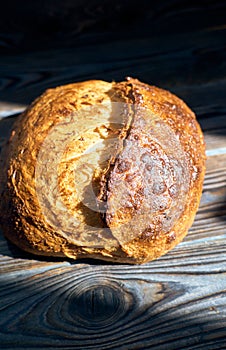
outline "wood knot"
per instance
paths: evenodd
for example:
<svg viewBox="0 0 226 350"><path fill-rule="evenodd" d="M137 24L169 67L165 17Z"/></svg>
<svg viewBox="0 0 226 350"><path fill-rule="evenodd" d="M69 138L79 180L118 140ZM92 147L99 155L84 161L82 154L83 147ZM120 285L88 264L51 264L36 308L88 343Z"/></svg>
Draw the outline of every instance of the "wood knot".
<svg viewBox="0 0 226 350"><path fill-rule="evenodd" d="M125 292L120 285L115 282L100 278L93 278L81 282L70 296L68 304L68 312L71 318L73 318L75 322L86 328L94 329L111 326L128 311L127 308L130 303L128 299L132 296Z"/></svg>

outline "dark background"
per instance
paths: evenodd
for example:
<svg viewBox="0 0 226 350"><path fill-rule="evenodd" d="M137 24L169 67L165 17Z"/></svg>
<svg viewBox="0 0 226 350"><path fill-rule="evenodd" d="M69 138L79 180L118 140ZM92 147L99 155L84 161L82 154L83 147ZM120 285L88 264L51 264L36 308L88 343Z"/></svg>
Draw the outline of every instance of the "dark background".
<svg viewBox="0 0 226 350"><path fill-rule="evenodd" d="M21 52L63 47L76 47L83 46L88 43L93 44L114 40L137 39L150 39L157 36L191 32L208 29L225 25L226 5L225 1L207 1L175 0L167 1L123 0L110 1L106 0L66 0L62 1L52 0L25 1L9 0L1 4L0 22L1 42L1 52Z"/></svg>
<svg viewBox="0 0 226 350"><path fill-rule="evenodd" d="M0 92L1 100L10 102L26 104L48 87L78 81L90 79L123 80L127 75L132 76L149 83L167 88L178 94L194 107L206 102L206 92L203 84L215 84L219 79L218 92L213 85L209 93L219 100L219 96L226 87L221 85L225 77L226 47L226 1L220 1L153 1L136 0L113 1L83 0L74 1L70 0L24 1L8 0L1 5L0 18Z"/></svg>

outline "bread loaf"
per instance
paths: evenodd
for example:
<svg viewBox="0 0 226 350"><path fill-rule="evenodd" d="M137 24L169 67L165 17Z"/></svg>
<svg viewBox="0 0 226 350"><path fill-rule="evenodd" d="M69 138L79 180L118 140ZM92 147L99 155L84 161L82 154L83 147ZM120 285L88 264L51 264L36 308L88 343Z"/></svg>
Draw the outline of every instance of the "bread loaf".
<svg viewBox="0 0 226 350"><path fill-rule="evenodd" d="M37 98L17 120L13 128L10 139L2 153L3 173L0 186L1 196L1 226L6 237L22 249L35 254L73 258L93 258L124 263L140 264L157 258L169 251L184 238L193 222L200 200L205 170L205 148L203 136L194 114L183 101L168 91L142 83L136 79L128 78L122 82L89 81L62 86L47 90L41 97Z"/></svg>

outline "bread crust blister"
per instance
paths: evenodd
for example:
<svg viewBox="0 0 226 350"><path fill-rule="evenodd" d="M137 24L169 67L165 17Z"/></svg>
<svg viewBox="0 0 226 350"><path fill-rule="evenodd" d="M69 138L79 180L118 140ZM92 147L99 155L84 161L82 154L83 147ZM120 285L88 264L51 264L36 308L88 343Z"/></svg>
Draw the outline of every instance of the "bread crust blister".
<svg viewBox="0 0 226 350"><path fill-rule="evenodd" d="M93 258L124 263L140 264L158 258L174 247L184 238L193 222L200 201L205 170L205 145L202 132L194 114L183 101L168 91L142 83L136 79L128 78L123 82L88 81L63 86L48 90L33 102L31 106L18 118L13 128L11 137L2 153L4 168L0 184L1 198L1 226L6 237L21 248L35 254L75 258Z"/></svg>

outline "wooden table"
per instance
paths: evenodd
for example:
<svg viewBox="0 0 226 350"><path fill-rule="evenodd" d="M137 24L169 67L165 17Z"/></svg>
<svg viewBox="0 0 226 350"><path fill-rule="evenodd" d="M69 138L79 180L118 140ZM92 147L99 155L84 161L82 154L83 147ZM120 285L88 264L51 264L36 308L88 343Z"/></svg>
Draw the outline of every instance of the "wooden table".
<svg viewBox="0 0 226 350"><path fill-rule="evenodd" d="M31 22L16 22L16 29L9 22L9 32L2 30L0 46L0 131L1 143L7 136L13 121L21 110L46 88L75 81L90 79L120 80L127 76L136 77L145 82L169 89L185 100L196 113L205 135L207 150L207 169L201 203L195 221L186 238L171 252L157 260L141 266L120 265L88 260L75 262L69 260L34 257L21 251L6 241L1 231L0 239L0 349L124 349L154 349L158 350L205 349L226 349L226 7L224 1L213 2L207 1L205 7L201 2L165 1L152 7L143 1L144 9L137 14L132 0L132 20L122 21L124 13L113 9L113 17L117 23L117 27L98 21L103 11L94 5L96 12L94 23L85 14L80 24L72 32L73 20L69 26L48 33L47 40L43 29L42 35L43 41L36 34L30 34ZM56 9L51 18L62 19ZM72 3L68 1L64 7L64 11ZM41 11L36 4L33 11ZM117 11L123 15L118 20ZM104 0L105 11L109 7ZM47 1L47 8L53 6Z"/></svg>

